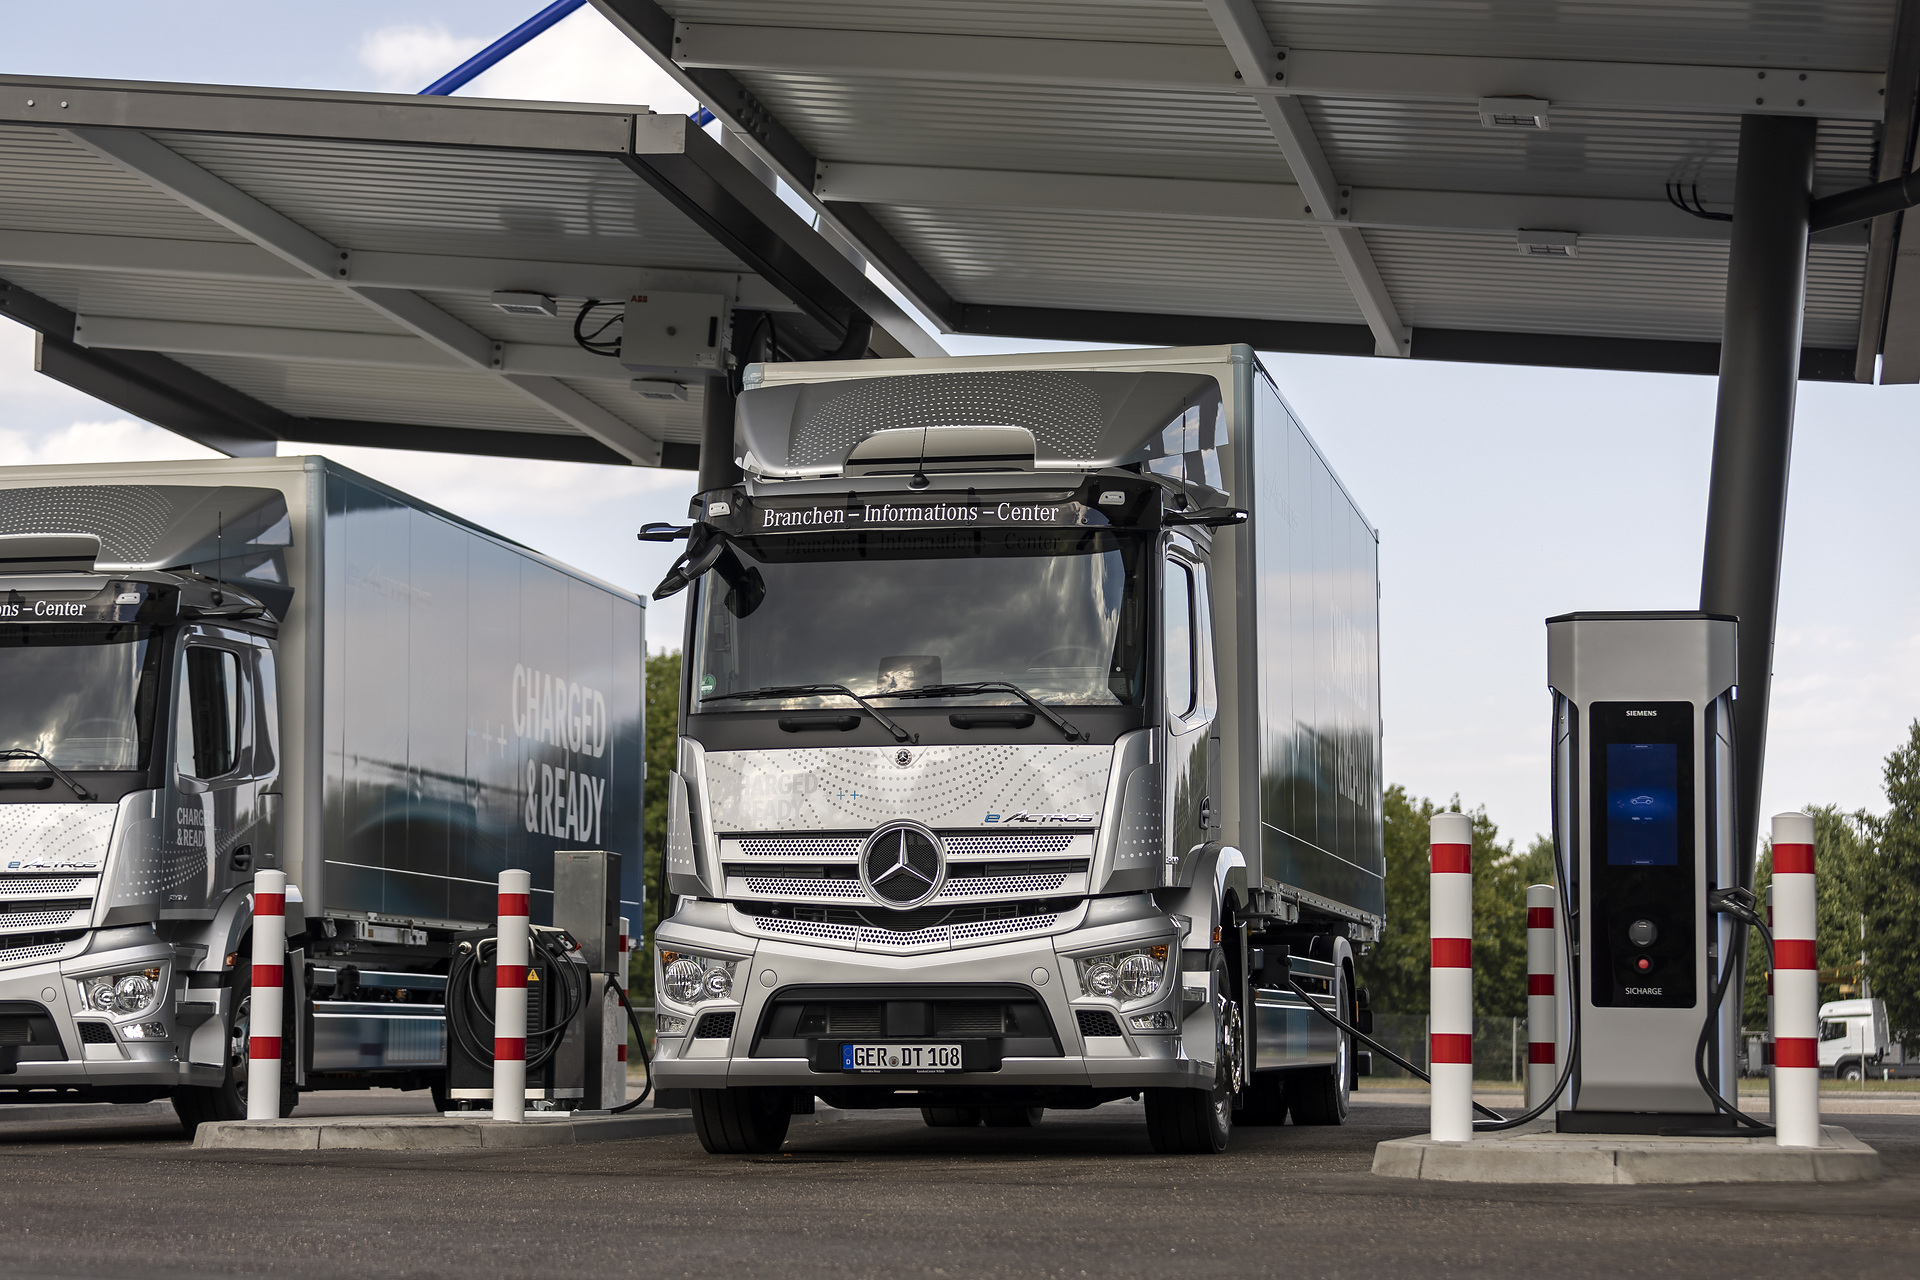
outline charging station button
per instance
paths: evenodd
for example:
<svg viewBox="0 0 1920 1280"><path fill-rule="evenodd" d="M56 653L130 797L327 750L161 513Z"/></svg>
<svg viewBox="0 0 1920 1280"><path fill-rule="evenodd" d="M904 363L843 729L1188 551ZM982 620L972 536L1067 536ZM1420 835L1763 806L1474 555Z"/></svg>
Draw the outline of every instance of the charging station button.
<svg viewBox="0 0 1920 1280"><path fill-rule="evenodd" d="M1635 965L1638 970L1642 972L1646 972L1650 970L1652 966L1652 962L1648 957L1642 956L1635 961Z"/></svg>
<svg viewBox="0 0 1920 1280"><path fill-rule="evenodd" d="M1646 947L1652 945L1658 936L1658 929L1652 921L1645 919L1633 921L1627 932L1630 941L1637 947Z"/></svg>

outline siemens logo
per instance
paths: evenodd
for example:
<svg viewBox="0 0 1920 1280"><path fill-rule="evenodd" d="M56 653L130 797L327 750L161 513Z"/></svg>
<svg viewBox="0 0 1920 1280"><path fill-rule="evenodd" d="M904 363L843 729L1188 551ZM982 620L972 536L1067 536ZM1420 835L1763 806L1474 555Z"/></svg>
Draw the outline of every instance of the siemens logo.
<svg viewBox="0 0 1920 1280"><path fill-rule="evenodd" d="M1631 717L1653 717L1659 714L1656 710L1636 710L1630 709L1625 711L1625 715Z"/></svg>

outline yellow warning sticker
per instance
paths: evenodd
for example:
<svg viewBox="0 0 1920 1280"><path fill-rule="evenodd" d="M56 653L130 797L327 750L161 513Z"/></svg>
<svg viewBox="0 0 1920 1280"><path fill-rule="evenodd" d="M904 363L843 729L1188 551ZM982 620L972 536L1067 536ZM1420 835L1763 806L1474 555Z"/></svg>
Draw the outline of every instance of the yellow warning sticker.
<svg viewBox="0 0 1920 1280"><path fill-rule="evenodd" d="M527 974L526 980L531 983L539 981L538 973L535 969L530 967Z"/></svg>

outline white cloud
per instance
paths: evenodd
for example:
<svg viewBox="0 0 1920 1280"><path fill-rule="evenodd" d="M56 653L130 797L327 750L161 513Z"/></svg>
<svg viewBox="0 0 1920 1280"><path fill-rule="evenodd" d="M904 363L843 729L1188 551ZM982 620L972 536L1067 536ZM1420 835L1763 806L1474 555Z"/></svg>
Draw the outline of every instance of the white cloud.
<svg viewBox="0 0 1920 1280"><path fill-rule="evenodd" d="M220 455L171 432L134 419L122 418L99 421L81 421L51 430L0 428L0 466L11 466L214 458Z"/></svg>
<svg viewBox="0 0 1920 1280"><path fill-rule="evenodd" d="M404 93L417 92L460 64L489 43L486 38L451 35L443 25L397 25L377 29L363 36L358 56L361 64L376 77L381 91Z"/></svg>
<svg viewBox="0 0 1920 1280"><path fill-rule="evenodd" d="M581 8L460 90L460 96L643 105L660 114L692 112L696 105L693 98L592 7ZM457 64L449 61L443 71Z"/></svg>

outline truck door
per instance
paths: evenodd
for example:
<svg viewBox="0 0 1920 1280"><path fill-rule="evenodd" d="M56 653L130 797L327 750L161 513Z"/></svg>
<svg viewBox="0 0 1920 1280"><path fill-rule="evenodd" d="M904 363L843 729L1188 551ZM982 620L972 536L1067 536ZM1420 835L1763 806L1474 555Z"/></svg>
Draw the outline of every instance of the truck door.
<svg viewBox="0 0 1920 1280"><path fill-rule="evenodd" d="M253 769L258 718L255 690L256 650L249 636L198 625L188 631L181 648L176 687L170 833L177 852L173 866L197 868L192 881L166 888L164 910L184 916L209 914L236 881L250 880L253 867L252 837L259 784Z"/></svg>
<svg viewBox="0 0 1920 1280"><path fill-rule="evenodd" d="M1165 755L1168 835L1165 884L1184 884L1194 854L1211 839L1219 820L1214 789L1217 768L1211 727L1217 711L1206 566L1189 544L1177 539L1170 544L1163 566L1161 666L1167 748Z"/></svg>

